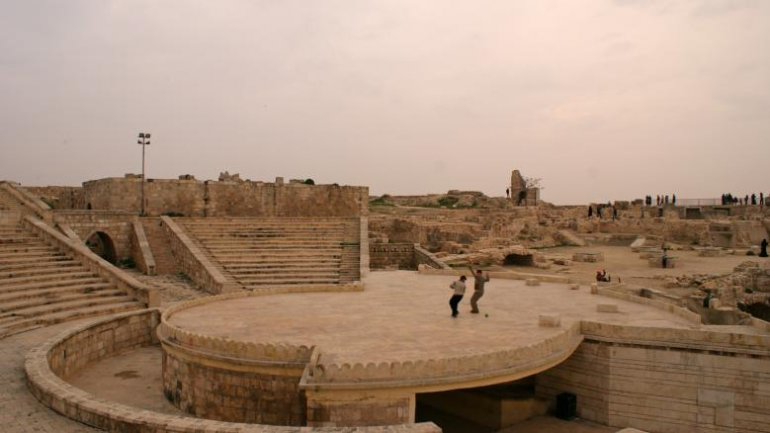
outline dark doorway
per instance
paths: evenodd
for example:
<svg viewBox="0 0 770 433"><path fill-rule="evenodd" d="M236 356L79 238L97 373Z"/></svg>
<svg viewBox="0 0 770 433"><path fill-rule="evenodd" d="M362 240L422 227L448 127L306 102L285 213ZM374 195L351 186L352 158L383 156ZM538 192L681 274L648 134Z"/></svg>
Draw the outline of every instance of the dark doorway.
<svg viewBox="0 0 770 433"><path fill-rule="evenodd" d="M89 249L110 263L115 264L116 262L116 255L114 243L108 234L98 231L90 235L85 242Z"/></svg>
<svg viewBox="0 0 770 433"><path fill-rule="evenodd" d="M743 305L739 304L739 309L750 314L755 317L765 321L770 321L770 303L752 303L754 304Z"/></svg>
<svg viewBox="0 0 770 433"><path fill-rule="evenodd" d="M444 433L486 433L500 430L524 421L532 417L545 414L547 409L547 403L535 398L534 376L522 380L491 386L433 393L418 394L416 404L416 422L430 421L441 427Z"/></svg>
<svg viewBox="0 0 770 433"><path fill-rule="evenodd" d="M532 254L508 254L504 259L504 265L509 266L534 266L534 261Z"/></svg>

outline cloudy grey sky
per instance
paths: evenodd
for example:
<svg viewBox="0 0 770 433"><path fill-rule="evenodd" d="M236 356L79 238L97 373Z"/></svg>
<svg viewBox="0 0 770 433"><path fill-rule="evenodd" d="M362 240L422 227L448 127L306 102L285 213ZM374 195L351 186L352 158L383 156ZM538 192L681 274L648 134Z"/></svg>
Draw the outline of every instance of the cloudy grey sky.
<svg viewBox="0 0 770 433"><path fill-rule="evenodd" d="M200 179L214 179L224 169L254 180L310 177L319 182L369 186L372 194L418 194L460 189L503 195L512 168L543 181L542 199L561 204L640 197L646 194L669 193L695 198L770 190L770 0L281 0L0 0L0 177L30 185L78 185L81 181L141 171L141 147L135 143L136 133L147 130L154 135L146 157L148 177L170 178L189 173Z"/></svg>

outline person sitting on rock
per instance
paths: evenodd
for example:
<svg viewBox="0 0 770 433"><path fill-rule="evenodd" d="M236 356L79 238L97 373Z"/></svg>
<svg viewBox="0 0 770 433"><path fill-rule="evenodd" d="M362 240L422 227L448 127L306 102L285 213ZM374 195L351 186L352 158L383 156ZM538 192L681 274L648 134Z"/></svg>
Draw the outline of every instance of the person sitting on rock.
<svg viewBox="0 0 770 433"><path fill-rule="evenodd" d="M602 269L603 270L597 270L596 275L596 281L599 282L609 282L611 281L611 277L607 274L606 270Z"/></svg>

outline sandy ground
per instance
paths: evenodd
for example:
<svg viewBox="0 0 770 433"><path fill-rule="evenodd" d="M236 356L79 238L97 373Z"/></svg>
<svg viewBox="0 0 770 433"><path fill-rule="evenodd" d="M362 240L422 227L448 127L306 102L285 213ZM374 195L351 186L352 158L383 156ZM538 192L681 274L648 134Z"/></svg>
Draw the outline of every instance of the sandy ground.
<svg viewBox="0 0 770 433"><path fill-rule="evenodd" d="M755 256L737 255L728 255L717 257L700 257L696 251L669 251L667 255L677 257L677 268L666 269L650 267L646 259L640 259L639 254L632 251L630 247L618 246L592 246L588 247L561 247L537 250L547 255L559 255L571 259L573 254L577 252L601 252L604 256L604 261L595 263L572 262L571 266L562 266L554 265L549 269L540 269L529 267L510 267L511 269L533 273L566 275L573 277L583 283L594 282L597 269L605 269L612 277L614 281L620 280L629 285L659 289L663 289L667 278L683 275L698 274L721 274L730 273L738 265L747 261L752 261L766 264L770 263L767 258L760 258Z"/></svg>

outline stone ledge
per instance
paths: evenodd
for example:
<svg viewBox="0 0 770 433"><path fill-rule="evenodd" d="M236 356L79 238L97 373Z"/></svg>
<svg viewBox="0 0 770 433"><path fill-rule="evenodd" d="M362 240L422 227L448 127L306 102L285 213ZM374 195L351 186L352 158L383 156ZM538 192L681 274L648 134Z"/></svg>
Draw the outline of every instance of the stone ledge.
<svg viewBox="0 0 770 433"><path fill-rule="evenodd" d="M157 310L145 310L120 315L87 324L68 331L50 340L44 344L28 352L25 363L25 369L31 393L43 404L65 416L88 425L110 431L129 431L137 433L327 433L335 432L362 433L440 433L442 429L431 423L426 423L365 427L338 428L278 426L224 422L164 414L112 402L96 397L67 383L55 374L51 368L49 358L54 349L70 341L79 340L84 343L90 333L112 322L126 319L133 320L134 316L158 315ZM112 357L113 352L105 351L100 358ZM139 338L151 337L146 335Z"/></svg>

